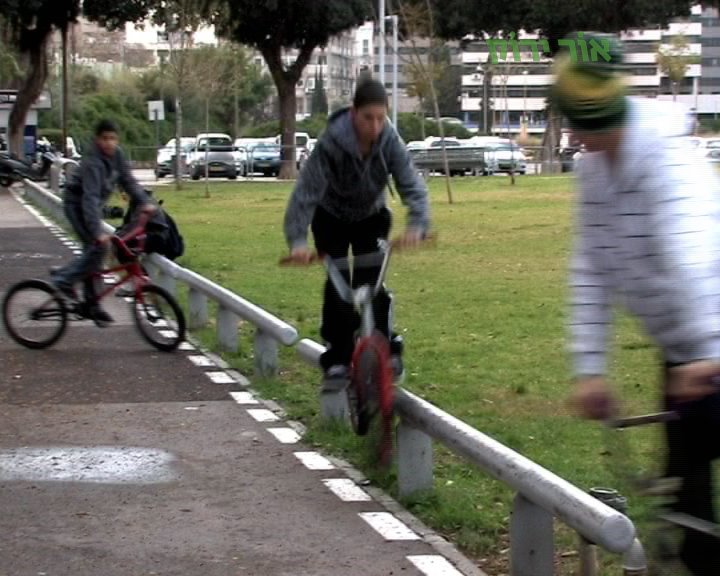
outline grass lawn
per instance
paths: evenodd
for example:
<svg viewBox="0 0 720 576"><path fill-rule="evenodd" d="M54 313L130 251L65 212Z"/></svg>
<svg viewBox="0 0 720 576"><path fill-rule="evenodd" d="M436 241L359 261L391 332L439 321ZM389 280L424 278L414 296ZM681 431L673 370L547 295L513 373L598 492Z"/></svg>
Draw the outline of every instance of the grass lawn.
<svg viewBox="0 0 720 576"><path fill-rule="evenodd" d="M603 430L573 417L564 405L570 386L565 334L566 269L569 255L572 179L557 177L518 177L515 187L505 178L453 179L454 204L448 204L443 178L431 181L433 223L439 239L436 248L394 255L387 281L394 293L396 326L405 336L407 379L403 386L583 488L619 485L608 467L621 461L620 454L609 454ZM156 192L178 223L186 241L186 254L178 262L229 288L296 326L301 336L318 340L323 269L280 268L276 263L286 252L282 231L283 216L291 184L266 182L212 183L210 198L204 196L204 184L188 185L183 191L157 187ZM507 572L507 531L513 493L469 464L436 447L435 491L404 503L423 520L455 542L493 576ZM278 400L292 417L309 426L308 441L362 466L358 442L349 431L325 428L318 419L319 373L303 364L292 349L282 350L282 372L278 379L253 384L264 397ZM622 316L615 334L612 375L623 391L628 413L639 414L657 408L655 354L632 321ZM655 430L626 432L632 444L637 468L656 457ZM570 574L576 569L576 537L559 528L559 573ZM248 375L252 370L251 326L244 327L240 353L224 357ZM402 231L405 209L396 198L391 205L396 219L393 231ZM209 347L214 347L214 332L212 326L198 334ZM618 558L607 559L606 574L620 574ZM392 494L393 476L378 479ZM631 498L631 514L643 508Z"/></svg>

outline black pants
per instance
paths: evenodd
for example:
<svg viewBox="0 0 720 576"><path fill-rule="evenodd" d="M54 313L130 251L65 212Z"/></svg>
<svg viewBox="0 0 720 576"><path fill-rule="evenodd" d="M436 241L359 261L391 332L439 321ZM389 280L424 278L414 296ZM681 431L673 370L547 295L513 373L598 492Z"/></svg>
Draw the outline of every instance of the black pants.
<svg viewBox="0 0 720 576"><path fill-rule="evenodd" d="M346 258L350 247L354 256L378 252L378 239L387 239L391 227L392 219L390 211L386 208L362 221L352 223L340 220L318 206L313 219L312 230L317 250L333 258ZM349 365L352 357L355 333L360 326L360 318L351 305L341 300L328 277L325 283L322 316L321 335L329 348L320 359L321 365L325 370L334 364ZM392 297L383 285L375 299L373 307L376 328L391 339L392 326ZM366 284L374 284L377 280L381 267L362 267L352 270L352 286L357 287ZM350 283L350 270L344 270L343 274L347 282Z"/></svg>
<svg viewBox="0 0 720 576"><path fill-rule="evenodd" d="M667 455L666 475L682 478L682 486L675 506L676 510L711 522L718 523L713 500L713 461L720 457L720 391L712 395L697 401L682 403L676 402L666 394L664 399L665 409L680 412L680 420L666 423ZM681 553L683 561L695 576L715 576L720 573L720 540L692 531L686 531ZM665 364L665 390L669 379L669 370L673 365Z"/></svg>

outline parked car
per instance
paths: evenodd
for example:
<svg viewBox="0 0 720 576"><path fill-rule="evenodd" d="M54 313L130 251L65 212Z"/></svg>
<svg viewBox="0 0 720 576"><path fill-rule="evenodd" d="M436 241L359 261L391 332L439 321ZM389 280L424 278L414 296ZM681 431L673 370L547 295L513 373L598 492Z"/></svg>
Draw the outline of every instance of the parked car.
<svg viewBox="0 0 720 576"><path fill-rule="evenodd" d="M230 136L225 134L198 134L189 156L188 169L192 180L198 180L207 173L208 177L224 177L236 180L238 172L235 159L233 142Z"/></svg>
<svg viewBox="0 0 720 576"><path fill-rule="evenodd" d="M279 175L281 164L281 149L280 145L263 143L259 143L252 147L249 152L249 156L248 160L249 170L253 172L260 172L266 176L275 176Z"/></svg>
<svg viewBox="0 0 720 576"><path fill-rule="evenodd" d="M706 149L705 153L705 157L707 161L713 164L720 164L720 147L712 147Z"/></svg>
<svg viewBox="0 0 720 576"><path fill-rule="evenodd" d="M527 160L520 146L507 140L496 143L489 143L485 145L491 149L495 162L495 171L509 173L512 171L521 175L526 173L527 169Z"/></svg>
<svg viewBox="0 0 720 576"><path fill-rule="evenodd" d="M156 159L155 172L156 177L161 178L167 175L173 174L173 165L176 152L175 137L166 143L165 146L158 151ZM188 137L183 137L180 144L181 150L181 159L187 163L187 154L194 144L196 138Z"/></svg>
<svg viewBox="0 0 720 576"><path fill-rule="evenodd" d="M247 176L248 154L248 150L247 146L242 139L236 139L233 145L233 154L237 171L240 176Z"/></svg>

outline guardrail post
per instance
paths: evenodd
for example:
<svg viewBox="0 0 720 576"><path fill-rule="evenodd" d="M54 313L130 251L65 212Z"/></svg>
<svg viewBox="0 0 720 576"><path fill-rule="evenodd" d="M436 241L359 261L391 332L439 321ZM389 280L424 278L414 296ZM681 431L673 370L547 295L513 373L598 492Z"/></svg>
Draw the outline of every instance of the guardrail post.
<svg viewBox="0 0 720 576"><path fill-rule="evenodd" d="M50 174L49 182L51 189L56 195L60 196L60 169L54 162L50 169Z"/></svg>
<svg viewBox="0 0 720 576"><path fill-rule="evenodd" d="M238 348L238 326L239 320L238 316L228 309L219 304L218 310L217 325L217 339L220 348L226 351L236 352Z"/></svg>
<svg viewBox="0 0 720 576"><path fill-rule="evenodd" d="M208 323L208 299L206 295L194 288L190 287L189 290L189 299L188 303L189 307L189 325L190 329L195 329L203 327Z"/></svg>
<svg viewBox="0 0 720 576"><path fill-rule="evenodd" d="M631 548L624 554L623 561L624 576L647 576L647 562L644 549L640 541L636 537Z"/></svg>
<svg viewBox="0 0 720 576"><path fill-rule="evenodd" d="M254 359L255 371L260 377L265 378L273 377L277 374L278 368L278 348L276 340L259 328L257 328L255 333L254 342Z"/></svg>
<svg viewBox="0 0 720 576"><path fill-rule="evenodd" d="M415 492L429 490L433 488L433 464L432 441L428 435L401 419L397 429L397 460L398 490L401 497L409 495Z"/></svg>
<svg viewBox="0 0 720 576"><path fill-rule="evenodd" d="M345 420L349 418L349 409L346 390L350 382L346 379L336 379L332 380L324 380L321 389L321 414L324 419L329 420Z"/></svg>
<svg viewBox="0 0 720 576"><path fill-rule="evenodd" d="M551 514L524 497L519 492L514 500L510 529L511 576L552 576L554 572L554 549L553 518Z"/></svg>

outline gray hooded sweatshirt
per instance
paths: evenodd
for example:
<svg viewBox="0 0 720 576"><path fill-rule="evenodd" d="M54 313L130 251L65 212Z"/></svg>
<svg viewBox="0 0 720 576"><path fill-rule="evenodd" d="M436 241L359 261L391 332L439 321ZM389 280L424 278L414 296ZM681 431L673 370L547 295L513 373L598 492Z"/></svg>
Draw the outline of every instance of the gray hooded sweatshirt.
<svg viewBox="0 0 720 576"><path fill-rule="evenodd" d="M386 205L386 187L391 174L403 203L409 207L408 225L426 232L429 227L429 209L427 188L415 169L410 156L394 127L387 121L380 136L374 144L368 158L362 159L349 108L344 108L331 115L326 129L300 173L286 210L284 227L287 243L293 249L307 244L307 231L318 205L339 219L350 222L360 221L376 213Z"/></svg>
<svg viewBox="0 0 720 576"><path fill-rule="evenodd" d="M82 160L78 169L74 170L66 186L64 198L65 204L81 207L85 223L90 233L97 237L102 233L102 226L103 206L118 185L126 192L135 203L144 204L149 202L149 197L132 174L130 167L118 147L113 157L106 157L94 142L89 152Z"/></svg>

